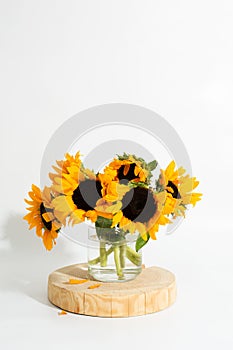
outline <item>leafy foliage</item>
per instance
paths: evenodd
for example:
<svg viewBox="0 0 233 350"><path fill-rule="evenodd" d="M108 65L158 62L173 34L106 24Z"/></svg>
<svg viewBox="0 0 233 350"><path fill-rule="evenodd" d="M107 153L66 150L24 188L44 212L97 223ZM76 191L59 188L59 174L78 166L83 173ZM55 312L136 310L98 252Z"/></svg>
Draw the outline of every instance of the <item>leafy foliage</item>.
<svg viewBox="0 0 233 350"><path fill-rule="evenodd" d="M145 241L140 235L138 238L136 242L136 246L135 247L137 253L148 241L149 241L150 237L149 233L147 233L147 236Z"/></svg>

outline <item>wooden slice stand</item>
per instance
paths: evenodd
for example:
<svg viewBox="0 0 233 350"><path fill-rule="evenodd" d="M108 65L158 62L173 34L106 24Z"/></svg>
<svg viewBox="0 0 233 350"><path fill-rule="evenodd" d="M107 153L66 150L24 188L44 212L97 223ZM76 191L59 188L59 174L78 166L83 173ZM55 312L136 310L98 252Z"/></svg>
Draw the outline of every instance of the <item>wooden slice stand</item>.
<svg viewBox="0 0 233 350"><path fill-rule="evenodd" d="M98 288L88 289L88 287L101 283L88 278L87 264L76 264L59 269L50 274L48 282L48 297L50 302L62 309L70 312L92 316L107 317L125 317L143 315L156 312L164 309L171 305L176 300L176 287L175 276L170 272L164 269L157 267L144 268L141 273L134 280L126 282L102 283ZM88 279L88 281L81 284L69 284L69 279Z"/></svg>

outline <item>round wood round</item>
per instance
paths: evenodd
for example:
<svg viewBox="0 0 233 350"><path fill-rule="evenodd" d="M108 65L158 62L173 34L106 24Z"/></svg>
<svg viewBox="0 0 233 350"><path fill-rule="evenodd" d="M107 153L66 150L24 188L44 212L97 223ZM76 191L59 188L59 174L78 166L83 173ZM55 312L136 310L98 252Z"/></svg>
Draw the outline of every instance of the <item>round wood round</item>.
<svg viewBox="0 0 233 350"><path fill-rule="evenodd" d="M50 302L62 309L70 312L92 316L107 317L125 317L143 315L156 312L164 309L171 305L176 300L176 283L174 274L169 271L159 267L152 267L144 268L140 274L134 280L126 282L102 283L89 279L88 273L86 264L76 264L58 269L49 275L48 286L48 297ZM70 279L88 279L85 283L77 284L69 284ZM97 288L88 288L96 284L100 285Z"/></svg>

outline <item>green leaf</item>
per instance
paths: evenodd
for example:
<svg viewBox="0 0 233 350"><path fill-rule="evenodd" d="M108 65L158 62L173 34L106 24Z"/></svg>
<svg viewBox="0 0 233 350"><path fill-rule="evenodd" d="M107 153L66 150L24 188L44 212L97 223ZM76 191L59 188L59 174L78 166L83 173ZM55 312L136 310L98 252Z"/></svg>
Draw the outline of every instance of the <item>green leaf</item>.
<svg viewBox="0 0 233 350"><path fill-rule="evenodd" d="M110 219L105 218L101 216L98 216L96 223L95 221L96 232L99 239L108 242L115 242L123 239L121 234L119 233L118 235L115 228L111 228L112 222L112 220Z"/></svg>
<svg viewBox="0 0 233 350"><path fill-rule="evenodd" d="M129 156L130 155L124 152L122 156L117 154L118 159L120 160L124 160L128 159Z"/></svg>
<svg viewBox="0 0 233 350"><path fill-rule="evenodd" d="M96 231L97 235L99 239L104 236L105 236L107 232L109 235L109 230L110 232L112 231L111 227L112 223L112 220L110 219L105 218L99 215L95 223Z"/></svg>
<svg viewBox="0 0 233 350"><path fill-rule="evenodd" d="M103 216L98 216L97 221L96 219L95 225L96 227L105 228L110 228L112 224L112 220L107 218L101 217Z"/></svg>
<svg viewBox="0 0 233 350"><path fill-rule="evenodd" d="M145 182L137 182L131 181L128 186L131 188L140 187L148 188L148 184Z"/></svg>
<svg viewBox="0 0 233 350"><path fill-rule="evenodd" d="M148 166L149 170L152 171L157 167L158 162L155 160L154 160L150 162L149 161Z"/></svg>
<svg viewBox="0 0 233 350"><path fill-rule="evenodd" d="M140 235L138 238L136 242L136 246L135 247L137 253L148 241L149 241L150 237L149 233L147 233L147 238L145 241Z"/></svg>

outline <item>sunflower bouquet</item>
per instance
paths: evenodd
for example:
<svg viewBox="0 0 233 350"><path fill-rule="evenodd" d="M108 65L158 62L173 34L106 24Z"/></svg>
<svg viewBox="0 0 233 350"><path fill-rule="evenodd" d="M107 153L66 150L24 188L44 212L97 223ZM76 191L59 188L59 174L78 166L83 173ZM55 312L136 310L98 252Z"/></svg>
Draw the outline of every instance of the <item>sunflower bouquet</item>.
<svg viewBox="0 0 233 350"><path fill-rule="evenodd" d="M63 226L74 225L84 222L90 223L94 226L96 235L100 242L98 256L88 261L90 271L97 266L103 269L108 267L108 260L112 255L118 280L124 280L127 272L128 262L140 272L141 264L141 248L151 239L155 240L160 226L169 224L177 217L184 216L187 209L190 204L194 206L201 198L201 194L192 192L199 183L195 177L190 177L182 167L177 169L174 160L169 164L165 170L160 169L160 175L152 186L153 171L158 165L156 160L147 163L144 159L124 153L115 157L102 171L97 173L85 167L81 160L80 151L73 156L67 153L64 160L58 161L49 176L52 183L50 187L45 186L43 190L34 185L29 193L30 200L25 199L29 212L24 218L29 224L29 229L35 228L38 236L42 238L45 248L50 251L56 243L56 239ZM135 235L137 237L134 243L134 247L125 244L127 237Z"/></svg>

